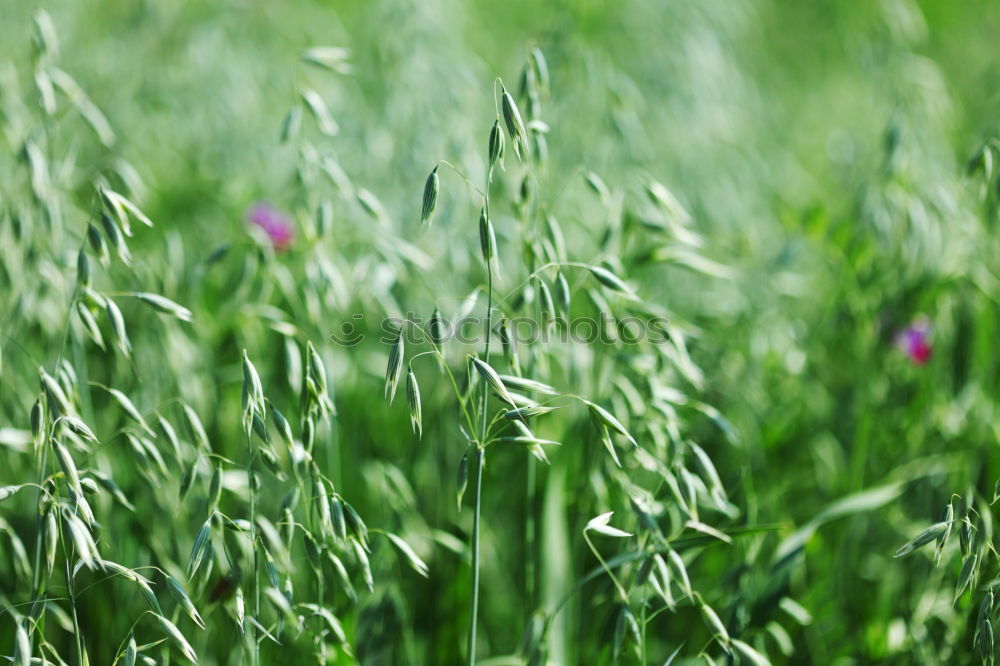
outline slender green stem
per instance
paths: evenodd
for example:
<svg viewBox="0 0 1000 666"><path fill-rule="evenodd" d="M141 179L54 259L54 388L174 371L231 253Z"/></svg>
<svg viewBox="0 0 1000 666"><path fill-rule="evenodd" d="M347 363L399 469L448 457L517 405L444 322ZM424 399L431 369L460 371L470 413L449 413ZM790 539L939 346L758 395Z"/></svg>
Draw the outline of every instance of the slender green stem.
<svg viewBox="0 0 1000 666"><path fill-rule="evenodd" d="M479 593L480 547L481 499L482 489L482 474L485 456L485 448L478 444L475 449L474 472L474 506L472 544L472 594L470 623L468 637L468 648L467 663L471 666L475 666L476 660L476 648Z"/></svg>
<svg viewBox="0 0 1000 666"><path fill-rule="evenodd" d="M648 663L647 658L647 625L649 620L647 618L647 604L643 603L641 609L641 643L639 647L641 652L641 663Z"/></svg>
<svg viewBox="0 0 1000 666"><path fill-rule="evenodd" d="M74 578L70 570L70 549L76 549L73 545L67 545L67 541L64 537L63 524L63 516L59 514L57 522L59 533L58 541L63 551L66 581L67 597L70 604L78 666L82 666L86 663L84 659L84 645L77 612L76 593ZM51 425L50 437L46 438L46 446L55 436L58 419ZM53 505L52 510L63 511L59 497L57 494L53 499ZM49 460L49 464L54 465L54 461Z"/></svg>
<svg viewBox="0 0 1000 666"><path fill-rule="evenodd" d="M486 267L488 279L488 291L487 289L488 303L486 318L484 362L489 363L490 347L492 327L493 293L493 279L492 260L486 262ZM488 171L484 201L485 214L488 221L490 221L490 208L489 187L492 180L493 168L491 165ZM483 386L483 410L482 414L483 424L483 436L485 441L486 415L486 406L488 394L486 385L484 381Z"/></svg>
<svg viewBox="0 0 1000 666"><path fill-rule="evenodd" d="M439 160L439 164L443 164L451 169L465 181L470 186L478 192L481 196L486 197L487 195L474 184L462 171L446 160Z"/></svg>
<svg viewBox="0 0 1000 666"><path fill-rule="evenodd" d="M46 492L44 485L47 453L50 435L43 422L42 426L44 437L41 446L38 474L38 495L36 503L35 546L32 574L32 589L35 596L32 605L32 616L35 620L35 627L44 635L45 608L43 599L47 577L43 579L41 575L41 556L44 537L43 530L42 501ZM43 603L40 614L36 614L36 606L39 602ZM50 506L50 510L59 510L54 502ZM40 399L45 400L44 395Z"/></svg>
<svg viewBox="0 0 1000 666"><path fill-rule="evenodd" d="M472 548L472 596L470 614L470 624L468 638L467 657L469 666L474 666L476 662L476 637L478 616L480 560L480 535L482 476L485 453L485 444L487 435L488 401L488 389L485 381L482 381L481 424L480 439L475 448L474 491L475 505L473 519ZM490 342L492 325L493 293L493 278L492 261L487 261L486 266L488 281L488 303L485 328L485 339L484 362L489 364ZM492 164L488 170L484 199L484 207L487 220L489 220L489 187L492 180Z"/></svg>
<svg viewBox="0 0 1000 666"><path fill-rule="evenodd" d="M536 523L535 519L537 459L533 456L526 456L527 463L526 488L525 553L525 595L526 617L533 612L535 604L535 580L536 576L535 559Z"/></svg>
<svg viewBox="0 0 1000 666"><path fill-rule="evenodd" d="M257 544L256 513L257 496L255 488L255 480L253 470L256 456L253 447L251 433L247 431L247 440L250 456L247 468L250 498L250 521L251 525L250 534L253 557L253 572L254 604L253 619L259 622L260 608L259 559ZM259 644L257 628L255 623L251 629L250 637L253 642L251 653L253 665L259 664Z"/></svg>
<svg viewBox="0 0 1000 666"><path fill-rule="evenodd" d="M487 264L488 278L488 305L485 329L485 341L484 362L489 364L492 321L492 306L493 278L492 269L489 261ZM486 382L482 381L482 399L481 416L482 420L481 437L481 443L485 445L487 430L487 425L488 413L487 409L488 403L488 388Z"/></svg>
<svg viewBox="0 0 1000 666"><path fill-rule="evenodd" d="M498 412L490 421L487 427L486 434L484 441L484 445L489 444L494 438L494 428L499 422L500 426L500 433L503 429L509 423L505 417L503 412Z"/></svg>
<svg viewBox="0 0 1000 666"><path fill-rule="evenodd" d="M525 617L529 619L536 606L536 539L537 529L536 525L537 483L537 460L534 455L526 456L526 489L525 550L524 586L525 612ZM528 359L528 366L529 376L533 376L535 355L530 355Z"/></svg>
<svg viewBox="0 0 1000 666"><path fill-rule="evenodd" d="M41 553L43 537L42 530L42 502L44 491L45 470L49 438L47 432L41 444L40 459L38 473L38 484L39 488L36 506L35 545L32 588L37 597L41 595L43 582L40 575ZM43 430L47 430L44 423Z"/></svg>
<svg viewBox="0 0 1000 666"><path fill-rule="evenodd" d="M77 662L78 666L83 666L87 663L84 657L84 650L82 634L79 624L73 578L69 565L69 558L65 556L64 563L68 593L72 614L72 619L77 655Z"/></svg>
<svg viewBox="0 0 1000 666"><path fill-rule="evenodd" d="M78 666L82 666L86 663L84 660L84 645L77 612L76 594L74 578L70 570L70 563L72 559L65 540L62 527L63 517L61 516L57 523L59 527L59 542L62 547L64 558L64 568L66 580L67 597L70 604ZM58 500L56 503L58 507ZM56 510L63 510L58 508Z"/></svg>
<svg viewBox="0 0 1000 666"><path fill-rule="evenodd" d="M594 545L590 538L587 530L584 530L583 535L585 541L592 552L598 560L600 564L615 586L619 594L620 600L624 603L628 603L628 594L623 585L614 574L612 569L608 565L598 550Z"/></svg>

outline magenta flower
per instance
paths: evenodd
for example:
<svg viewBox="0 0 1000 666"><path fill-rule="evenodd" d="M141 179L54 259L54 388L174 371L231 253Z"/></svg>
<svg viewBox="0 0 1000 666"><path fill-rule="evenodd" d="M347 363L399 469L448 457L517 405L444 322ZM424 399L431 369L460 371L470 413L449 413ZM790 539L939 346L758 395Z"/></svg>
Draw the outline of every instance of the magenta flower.
<svg viewBox="0 0 1000 666"><path fill-rule="evenodd" d="M920 317L897 334L895 341L897 348L907 355L915 365L924 365L930 358L933 351L930 339L931 327L929 320L925 317Z"/></svg>
<svg viewBox="0 0 1000 666"><path fill-rule="evenodd" d="M249 209L246 215L247 222L257 226L266 234L276 251L285 251L291 246L294 239L294 228L292 220L286 213L264 202L259 202Z"/></svg>

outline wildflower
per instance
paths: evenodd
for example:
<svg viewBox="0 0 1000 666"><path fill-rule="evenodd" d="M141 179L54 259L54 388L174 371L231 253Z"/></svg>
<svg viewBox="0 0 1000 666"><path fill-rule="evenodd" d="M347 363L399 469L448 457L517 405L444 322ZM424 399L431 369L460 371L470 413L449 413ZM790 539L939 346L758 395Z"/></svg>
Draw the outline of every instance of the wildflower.
<svg viewBox="0 0 1000 666"><path fill-rule="evenodd" d="M895 341L897 347L916 365L923 365L930 359L933 349L930 340L931 326L928 318L922 317L917 319L897 334Z"/></svg>
<svg viewBox="0 0 1000 666"><path fill-rule="evenodd" d="M294 237L294 226L288 215L276 208L266 203L257 203L246 213L246 221L257 226L266 234L275 250L280 251L287 250L292 244Z"/></svg>

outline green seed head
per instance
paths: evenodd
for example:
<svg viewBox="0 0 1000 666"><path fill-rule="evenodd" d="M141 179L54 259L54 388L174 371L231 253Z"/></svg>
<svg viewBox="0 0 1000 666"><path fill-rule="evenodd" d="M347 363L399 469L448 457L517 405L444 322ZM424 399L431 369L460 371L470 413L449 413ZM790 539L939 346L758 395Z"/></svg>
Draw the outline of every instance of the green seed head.
<svg viewBox="0 0 1000 666"><path fill-rule="evenodd" d="M45 400L44 395L40 394L32 407L30 415L32 435L36 449L43 443L44 439L46 424L46 417Z"/></svg>
<svg viewBox="0 0 1000 666"><path fill-rule="evenodd" d="M407 384L406 386L408 407L410 415L412 429L418 436L418 438L422 436L422 415L421 402L419 388L416 377L411 367L409 367L407 373Z"/></svg>
<svg viewBox="0 0 1000 666"><path fill-rule="evenodd" d="M498 119L495 121L490 133L489 142L489 164L491 168L499 162L502 169L504 165L505 136Z"/></svg>
<svg viewBox="0 0 1000 666"><path fill-rule="evenodd" d="M492 258L492 245L490 241L491 230L491 226L487 216L485 208L482 208L479 220L479 230L481 247L481 251L484 263L488 264Z"/></svg>
<svg viewBox="0 0 1000 666"><path fill-rule="evenodd" d="M536 46L531 49L530 55L531 65L534 73L534 77L539 89L543 92L549 91L550 77L547 62L541 50Z"/></svg>
<svg viewBox="0 0 1000 666"><path fill-rule="evenodd" d="M506 127L509 134L511 135L515 151L519 158L522 158L522 151L527 152L527 137L525 127L520 113L513 98L507 90L503 87L501 106Z"/></svg>
<svg viewBox="0 0 1000 666"><path fill-rule="evenodd" d="M91 281L91 272L89 259L84 249L82 247L78 254L77 262L78 276L77 274L78 284L84 286L89 286Z"/></svg>
<svg viewBox="0 0 1000 666"><path fill-rule="evenodd" d="M440 345L445 339L447 332L445 324L439 309L435 308L428 325L428 333L432 342L436 345Z"/></svg>
<svg viewBox="0 0 1000 666"><path fill-rule="evenodd" d="M426 180L423 196L421 218L421 224L431 224L435 210L439 191L439 183L438 168L436 165Z"/></svg>

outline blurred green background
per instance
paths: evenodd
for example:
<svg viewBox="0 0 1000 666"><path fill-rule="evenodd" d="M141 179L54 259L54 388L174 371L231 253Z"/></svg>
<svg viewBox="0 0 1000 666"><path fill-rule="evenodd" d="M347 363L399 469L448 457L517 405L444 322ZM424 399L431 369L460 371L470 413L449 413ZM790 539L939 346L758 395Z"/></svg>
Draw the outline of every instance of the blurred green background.
<svg viewBox="0 0 1000 666"><path fill-rule="evenodd" d="M704 256L733 269L728 279L667 263L624 262L644 298L665 307L694 334L688 346L705 379L693 391L732 422L734 442L704 420L692 420L690 435L710 453L739 516L730 526L778 526L767 534L703 552L690 573L728 625L764 631L784 594L810 609L812 623L788 628L795 650L784 658L772 638L760 639L775 663L974 663L975 615L997 567L983 563L976 593L951 601L960 566L957 545L949 545L938 568L929 557L893 560L894 550L936 519L954 492L976 505L987 526L998 461L998 305L996 183L965 168L980 146L998 134L1000 3L906 0L782 2L764 0L512 2L387 1L345 2L0 2L0 45L6 142L0 205L17 205L24 171L16 157L38 111L31 85L32 16L41 5L52 15L60 40L59 64L105 114L117 138L106 148L78 121L62 115L53 132L54 161L66 156L67 206L57 235L4 249L1 426L25 430L38 366L56 360L94 176L127 159L144 184L140 204L157 226L130 239L136 265L109 282L166 294L194 310L195 327L135 325L136 372L110 355L90 368L92 378L126 390L145 412L178 395L194 405L222 450L240 446L239 349L248 347L275 403L294 406L282 339L267 327L264 305L278 307L324 353L338 410L326 472L367 521L407 534L432 566L429 581L386 563L390 582L344 622L362 632L362 663L458 663L466 628L467 568L460 550L472 517L455 513L451 484L462 449L446 387L424 388L424 439L413 439L404 407L381 400L386 347L374 339L346 351L328 339L355 312L372 328L384 313L452 311L478 282L477 207L455 173L442 171L442 204L433 229L418 235L419 199L426 173L443 158L482 183L485 141L494 116L490 82L499 75L513 90L531 46L540 46L552 71L545 195L557 208L571 256L592 254L610 214L596 207L581 177L588 170L631 198L650 177L667 185L692 214ZM336 193L332 228L259 269L243 212L260 199L308 219L317 201L294 177L301 153L280 139L283 118L303 85L319 91L340 128L335 137L313 136L346 176L324 190ZM512 654L532 609L521 583L522 462L497 457L486 483L481 655ZM577 536L601 497L577 467L559 467L559 452L539 479L539 500L563 507L563 521L543 521L546 568L546 603L597 564ZM580 601L553 638L553 663L606 663L608 608ZM709 636L690 606L650 626L645 663L660 663L686 639L680 659L693 659ZM192 513L171 531L112 542L133 567L150 552L183 565L201 518ZM93 663L109 663L130 622L93 599L84 617ZM894 346L895 334L923 315L931 322L933 356L917 366ZM298 56L313 45L348 48L350 73L313 69ZM202 641L203 663L241 663L219 630ZM30 546L32 506L10 501L0 512ZM387 211L388 222L374 225L349 194L363 187L375 194ZM31 479L29 456L0 450L11 462L0 475L0 486ZM134 501L139 511L116 525L126 535L163 506ZM817 528L802 550L783 560L790 536L803 525ZM425 271L397 258L398 238L427 256ZM829 510L838 499L875 488L853 508ZM305 652L272 653L272 663L303 663ZM4 580L0 588L9 601L24 599L24 590ZM307 257L312 251L330 258L333 279ZM582 427L567 417L561 432L577 436ZM214 265L205 260L227 243L231 250ZM513 245L513 232L500 228L501 247ZM110 433L114 418L95 417Z"/></svg>

